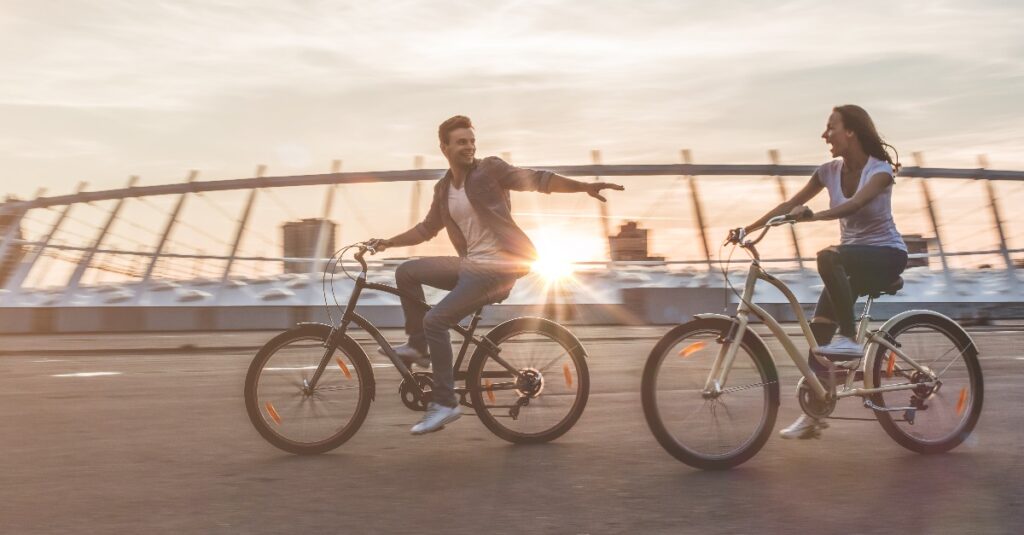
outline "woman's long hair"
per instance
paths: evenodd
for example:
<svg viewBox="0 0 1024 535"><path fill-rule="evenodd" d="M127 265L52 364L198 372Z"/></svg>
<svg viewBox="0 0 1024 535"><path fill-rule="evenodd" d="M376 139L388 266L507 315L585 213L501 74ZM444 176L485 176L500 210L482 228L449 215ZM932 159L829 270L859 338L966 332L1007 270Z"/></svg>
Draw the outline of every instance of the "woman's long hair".
<svg viewBox="0 0 1024 535"><path fill-rule="evenodd" d="M845 128L853 132L867 154L892 165L897 173L901 167L898 153L894 147L884 141L878 132L869 114L860 106L848 104L834 107L833 111L840 114ZM891 149L894 156L890 155L887 149Z"/></svg>

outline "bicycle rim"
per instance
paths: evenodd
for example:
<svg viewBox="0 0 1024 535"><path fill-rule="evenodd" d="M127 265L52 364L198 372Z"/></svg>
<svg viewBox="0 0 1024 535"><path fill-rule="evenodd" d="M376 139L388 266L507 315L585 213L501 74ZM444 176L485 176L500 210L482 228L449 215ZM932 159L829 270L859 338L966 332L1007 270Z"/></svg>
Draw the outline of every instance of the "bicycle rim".
<svg viewBox="0 0 1024 535"><path fill-rule="evenodd" d="M286 340L272 350L261 366L255 380L254 398L264 429L291 451L340 444L338 440L360 425L360 404L364 397L362 388L365 383L362 372L340 348L334 351L325 370L313 390L309 389L310 381L325 352L322 338L315 336L304 336Z"/></svg>
<svg viewBox="0 0 1024 535"><path fill-rule="evenodd" d="M916 407L916 411L878 413L887 430L905 445L924 452L947 450L963 441L973 428L980 412L982 395L981 372L973 344L959 336L951 327L940 322L913 321L904 325L898 325L889 333L896 341L900 349L916 362L927 367L937 375L940 384L937 388L923 385L915 389L881 393L874 396L875 403L888 407ZM921 382L925 377L884 347L879 349L873 372L876 383L881 386Z"/></svg>
<svg viewBox="0 0 1024 535"><path fill-rule="evenodd" d="M469 387L480 392L479 399L474 398L474 407L480 402L478 412L492 430L507 440L528 442L550 440L566 432L579 417L589 392L589 373L582 353L574 350L574 344L542 329L519 329L493 341L499 345L501 358L520 373L518 378L489 355L484 362L480 373L472 378L478 383Z"/></svg>
<svg viewBox="0 0 1024 535"><path fill-rule="evenodd" d="M648 374L651 404L648 408L648 420L655 418L660 429L655 431L659 439L669 452L707 467L729 466L733 461L740 462L758 449L773 419L772 390L774 382L748 346L740 344L722 394L714 397L706 396L704 392L713 364L722 345L717 341L723 334L720 329L708 328L686 332L668 344L652 364L657 368Z"/></svg>

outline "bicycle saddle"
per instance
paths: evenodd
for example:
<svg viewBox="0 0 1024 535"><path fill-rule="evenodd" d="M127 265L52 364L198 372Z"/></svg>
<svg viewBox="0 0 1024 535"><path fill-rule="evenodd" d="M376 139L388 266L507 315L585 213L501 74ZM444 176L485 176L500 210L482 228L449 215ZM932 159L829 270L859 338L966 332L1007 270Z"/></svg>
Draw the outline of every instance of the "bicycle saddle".
<svg viewBox="0 0 1024 535"><path fill-rule="evenodd" d="M873 299L877 299L883 294L892 295L896 295L898 291L902 289L904 285L904 281L901 276L896 278L896 279L883 288L879 289L872 289L865 294Z"/></svg>

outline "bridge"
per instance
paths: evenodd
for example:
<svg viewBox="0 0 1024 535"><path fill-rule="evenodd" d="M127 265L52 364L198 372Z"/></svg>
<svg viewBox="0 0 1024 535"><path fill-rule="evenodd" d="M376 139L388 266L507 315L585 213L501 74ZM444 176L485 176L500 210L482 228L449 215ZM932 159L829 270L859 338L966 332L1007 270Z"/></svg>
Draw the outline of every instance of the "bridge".
<svg viewBox="0 0 1024 535"><path fill-rule="evenodd" d="M420 157L409 171L343 172L338 161L327 174L267 177L264 165L250 178L201 181L193 170L182 183L141 186L133 176L125 188L89 192L83 183L71 194L10 201L0 206L0 333L280 329L299 321L326 320L325 298L347 295L352 283L341 273L352 265L333 257L336 220L363 231L360 239L416 223L429 200L422 187L442 175L443 169L423 169ZM603 165L599 151L593 151L591 164L542 167L567 176L588 178L611 177L630 185L625 195L642 199L643 213L616 214L621 196L591 215L575 206L562 209L525 211L519 218L530 233L544 217L591 218L595 236L608 240L613 222L634 220L673 240L670 253L664 260L611 262L606 258L577 263L574 282L552 289L539 273L523 279L506 302L488 311L487 322L539 309L575 324L666 324L681 321L691 313L728 304L732 298L719 263L716 239L734 219L714 191L749 191L760 196L747 212L765 211L814 172L814 165L781 165L777 151L771 151L768 164L694 164L690 152L683 150L680 164ZM920 200L896 204L897 223L917 229L916 267L906 271L907 288L874 311L881 316L924 302L958 317L1011 318L1024 316L1024 299L1017 271L1022 261L1022 219L1005 208L1017 205L1024 171L990 169L982 156L976 169L926 167L919 152L914 166L904 167L897 178L900 198ZM766 258L805 304L813 304L821 287L813 268L814 236L796 230L776 233ZM401 183L408 186L410 212L381 224L368 222L372 197L388 184L392 196ZM391 296L367 295L364 312L382 325L400 325L398 302ZM286 225L304 225L308 244L296 253L275 237ZM374 278L389 282L399 258L374 262ZM744 264L737 258L728 266L732 285L742 279ZM768 290L758 298L770 303L782 299ZM409 254L425 253L423 245Z"/></svg>

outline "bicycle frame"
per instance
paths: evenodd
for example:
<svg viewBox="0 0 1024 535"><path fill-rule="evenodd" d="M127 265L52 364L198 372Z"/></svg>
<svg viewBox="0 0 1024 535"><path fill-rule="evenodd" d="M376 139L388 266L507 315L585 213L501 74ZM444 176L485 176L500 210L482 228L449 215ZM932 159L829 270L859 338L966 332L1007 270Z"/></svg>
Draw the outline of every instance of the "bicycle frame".
<svg viewBox="0 0 1024 535"><path fill-rule="evenodd" d="M307 388L313 390L324 372L337 345L336 339L345 335L350 324L355 324L367 332L380 346L402 376L419 395L423 393L411 370L407 367L381 332L368 320L354 311L364 289L385 292L411 301L427 310L432 308L429 304L404 294L397 288L383 284L373 283L366 280L368 268L363 258L366 249L362 249L354 256L363 268L355 280L355 285L338 325L334 325L325 345L325 353L311 379ZM516 377L520 377L520 371L499 356L500 349L487 338L473 335L481 318L482 308L475 311L468 327L457 324L452 328L464 339L453 367L455 380L465 379L466 372L460 371L461 366L470 345L485 348L493 359ZM455 388L457 393L466 389Z"/></svg>
<svg viewBox="0 0 1024 535"><path fill-rule="evenodd" d="M881 346L916 370L926 375L928 380L915 383L904 383L871 388L852 388L854 373L848 373L844 387L841 391L835 392L835 385L826 388L811 369L805 357L799 352L793 340L776 320L765 309L753 302L755 286L758 280L764 280L783 293L796 316L802 332L813 352L818 346L798 300L785 283L765 271L761 265L755 246L759 238L743 246L752 252L753 257L732 328L723 341L704 387L705 395L721 395L738 350L737 337L741 339L748 326L751 312L758 317L779 341L801 373L812 391L821 400L854 396L863 396L883 392L912 389L921 385L930 385L938 379L933 371L915 361L889 340L885 332L868 330L870 320L869 311L873 300L870 296L859 320L857 340L871 350L876 345ZM814 354L815 358L831 372L838 370L833 362ZM874 362L874 351L866 351L865 369Z"/></svg>

